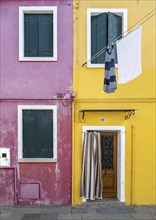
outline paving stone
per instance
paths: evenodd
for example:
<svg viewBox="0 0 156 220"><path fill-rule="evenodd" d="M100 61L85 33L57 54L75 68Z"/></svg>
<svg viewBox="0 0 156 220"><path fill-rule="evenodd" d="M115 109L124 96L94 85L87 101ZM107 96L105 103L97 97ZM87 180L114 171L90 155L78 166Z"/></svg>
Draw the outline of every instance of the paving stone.
<svg viewBox="0 0 156 220"><path fill-rule="evenodd" d="M15 207L13 211L12 209L11 216L8 220L21 220L24 214L26 214L24 211L24 207L20 208L22 207L18 208L16 206L16 209Z"/></svg>
<svg viewBox="0 0 156 220"><path fill-rule="evenodd" d="M148 212L155 213L156 213L156 206L154 205L149 205L151 206L147 205L143 205L139 206L135 206L134 209L138 212L144 213L142 212L146 213L150 213Z"/></svg>
<svg viewBox="0 0 156 220"><path fill-rule="evenodd" d="M0 214L5 213L11 213L14 208L13 206L0 206Z"/></svg>
<svg viewBox="0 0 156 220"><path fill-rule="evenodd" d="M119 208L119 211L122 213L136 213L136 210L131 206L123 206Z"/></svg>
<svg viewBox="0 0 156 220"><path fill-rule="evenodd" d="M21 220L22 218L23 217L15 216L14 217L12 216L7 219L9 220Z"/></svg>
<svg viewBox="0 0 156 220"><path fill-rule="evenodd" d="M80 214L84 213L85 208L81 206L74 206L73 208L72 206L71 213L74 214Z"/></svg>
<svg viewBox="0 0 156 220"><path fill-rule="evenodd" d="M11 214L12 213L4 213L0 214L0 220L8 220Z"/></svg>
<svg viewBox="0 0 156 220"><path fill-rule="evenodd" d="M46 214L41 214L39 220L58 220L57 216L59 215L56 214L52 215Z"/></svg>
<svg viewBox="0 0 156 220"><path fill-rule="evenodd" d="M98 207L96 206L87 206L89 207L85 207L83 211L83 213L98 213Z"/></svg>
<svg viewBox="0 0 156 220"><path fill-rule="evenodd" d="M154 218L152 219L156 220L156 213L150 213L150 215Z"/></svg>
<svg viewBox="0 0 156 220"><path fill-rule="evenodd" d="M39 220L40 218L40 214L24 214L21 220Z"/></svg>
<svg viewBox="0 0 156 220"><path fill-rule="evenodd" d="M118 214L119 212L119 215L121 211L119 207L111 206L99 206L98 208L97 206L97 210L96 208L97 213L106 214L112 214L110 213Z"/></svg>
<svg viewBox="0 0 156 220"><path fill-rule="evenodd" d="M7 219L10 220L21 220L23 216L23 214L21 213L16 212L12 212L9 218Z"/></svg>
<svg viewBox="0 0 156 220"><path fill-rule="evenodd" d="M21 209L20 213L22 210L22 213L27 214L40 214L41 213L41 209L39 208L26 208L28 207Z"/></svg>
<svg viewBox="0 0 156 220"><path fill-rule="evenodd" d="M68 205L60 206L8 206L0 207L0 220L59 220L96 220L104 220L108 219L113 220L133 220L156 220L156 206L146 205L142 206L138 206L134 205L132 206L109 204L93 204L93 203L89 205L75 206Z"/></svg>
<svg viewBox="0 0 156 220"><path fill-rule="evenodd" d="M108 219L107 216L108 215L100 214L89 213L87 214L82 214L82 220L104 220Z"/></svg>
<svg viewBox="0 0 156 220"><path fill-rule="evenodd" d="M71 206L53 206L55 207L51 206L53 207L48 206L50 207L45 207L41 209L41 213L44 214L44 213L47 214L47 213L50 214L71 214Z"/></svg>
<svg viewBox="0 0 156 220"><path fill-rule="evenodd" d="M130 220L134 219L131 215L127 214L109 214L107 215L109 220Z"/></svg>
<svg viewBox="0 0 156 220"><path fill-rule="evenodd" d="M58 216L58 220L81 220L81 214L69 214L63 215L65 214L59 214Z"/></svg>
<svg viewBox="0 0 156 220"><path fill-rule="evenodd" d="M150 214L146 213L135 213L137 214L132 214L132 216L133 216L135 220L153 220L153 218Z"/></svg>

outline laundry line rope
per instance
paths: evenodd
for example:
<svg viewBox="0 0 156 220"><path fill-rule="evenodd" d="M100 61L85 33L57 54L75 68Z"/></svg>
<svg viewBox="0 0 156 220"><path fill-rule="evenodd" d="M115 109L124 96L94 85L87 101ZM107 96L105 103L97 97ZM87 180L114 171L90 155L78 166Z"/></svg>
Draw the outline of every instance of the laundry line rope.
<svg viewBox="0 0 156 220"><path fill-rule="evenodd" d="M130 34L132 32L133 32L136 27L137 29L137 26L141 26L143 24L156 14L156 8L150 12L138 21L128 29L116 38L110 43L103 48L89 59L84 63L82 65L83 68L88 62L93 60L105 52L111 45L116 43L119 39L121 37L123 38ZM128 31L129 33L127 33Z"/></svg>

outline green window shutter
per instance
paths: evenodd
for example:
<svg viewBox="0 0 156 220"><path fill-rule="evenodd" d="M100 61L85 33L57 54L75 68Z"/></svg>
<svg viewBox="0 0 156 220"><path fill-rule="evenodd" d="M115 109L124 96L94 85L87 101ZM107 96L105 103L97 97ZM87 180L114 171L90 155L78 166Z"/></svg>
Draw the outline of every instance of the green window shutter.
<svg viewBox="0 0 156 220"><path fill-rule="evenodd" d="M25 20L24 27L24 56L27 57L52 57L53 55L53 14L25 14L24 17L24 22Z"/></svg>
<svg viewBox="0 0 156 220"><path fill-rule="evenodd" d="M38 157L45 158L49 158L53 157L53 115L52 110L38 110L37 112L38 118L38 122L37 120L38 126L38 133L37 146L39 150L38 149L39 154Z"/></svg>
<svg viewBox="0 0 156 220"><path fill-rule="evenodd" d="M108 15L107 13L103 13L101 14L96 16L92 16L91 19L91 57L92 57L107 45L108 37ZM92 63L104 63L105 57L105 53L100 54L102 55L96 57L95 59L90 62Z"/></svg>
<svg viewBox="0 0 156 220"><path fill-rule="evenodd" d="M25 110L23 110L23 158L32 158L36 157L36 153L37 149L36 150L37 142L37 116L35 111Z"/></svg>
<svg viewBox="0 0 156 220"><path fill-rule="evenodd" d="M97 27L96 23L97 25L97 20L96 16L92 16L91 19L91 57L93 57L97 52ZM93 58L95 59L91 60L91 63L97 63L97 58Z"/></svg>
<svg viewBox="0 0 156 220"><path fill-rule="evenodd" d="M39 57L52 57L53 55L53 14L40 14L39 17Z"/></svg>
<svg viewBox="0 0 156 220"><path fill-rule="evenodd" d="M53 114L52 110L24 110L23 113L23 158L52 158L53 156Z"/></svg>
<svg viewBox="0 0 156 220"><path fill-rule="evenodd" d="M37 57L38 55L38 15L36 14L25 14L24 17L24 56L27 57Z"/></svg>
<svg viewBox="0 0 156 220"><path fill-rule="evenodd" d="M122 33L122 16L117 15L110 12L108 12L108 44L112 43L115 39L119 37ZM117 59L116 48L115 49L115 63L117 63Z"/></svg>

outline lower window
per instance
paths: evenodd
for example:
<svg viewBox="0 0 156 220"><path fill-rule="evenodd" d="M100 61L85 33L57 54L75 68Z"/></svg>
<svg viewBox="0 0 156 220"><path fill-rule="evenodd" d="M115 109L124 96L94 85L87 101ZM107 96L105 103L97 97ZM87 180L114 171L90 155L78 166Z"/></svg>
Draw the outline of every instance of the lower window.
<svg viewBox="0 0 156 220"><path fill-rule="evenodd" d="M57 128L56 124L57 120L57 107L55 106L37 106L31 105L33 106L18 106L18 157L19 161L25 162L34 161L42 161L44 162L55 161L57 157Z"/></svg>

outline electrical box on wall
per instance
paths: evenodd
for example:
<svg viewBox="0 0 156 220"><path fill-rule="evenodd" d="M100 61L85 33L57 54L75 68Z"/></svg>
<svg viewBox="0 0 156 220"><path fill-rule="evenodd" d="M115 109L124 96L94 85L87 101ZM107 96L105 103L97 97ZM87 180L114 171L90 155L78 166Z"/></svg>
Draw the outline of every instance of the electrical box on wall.
<svg viewBox="0 0 156 220"><path fill-rule="evenodd" d="M2 147L1 149L0 147L0 166L10 166L10 148L6 148Z"/></svg>

